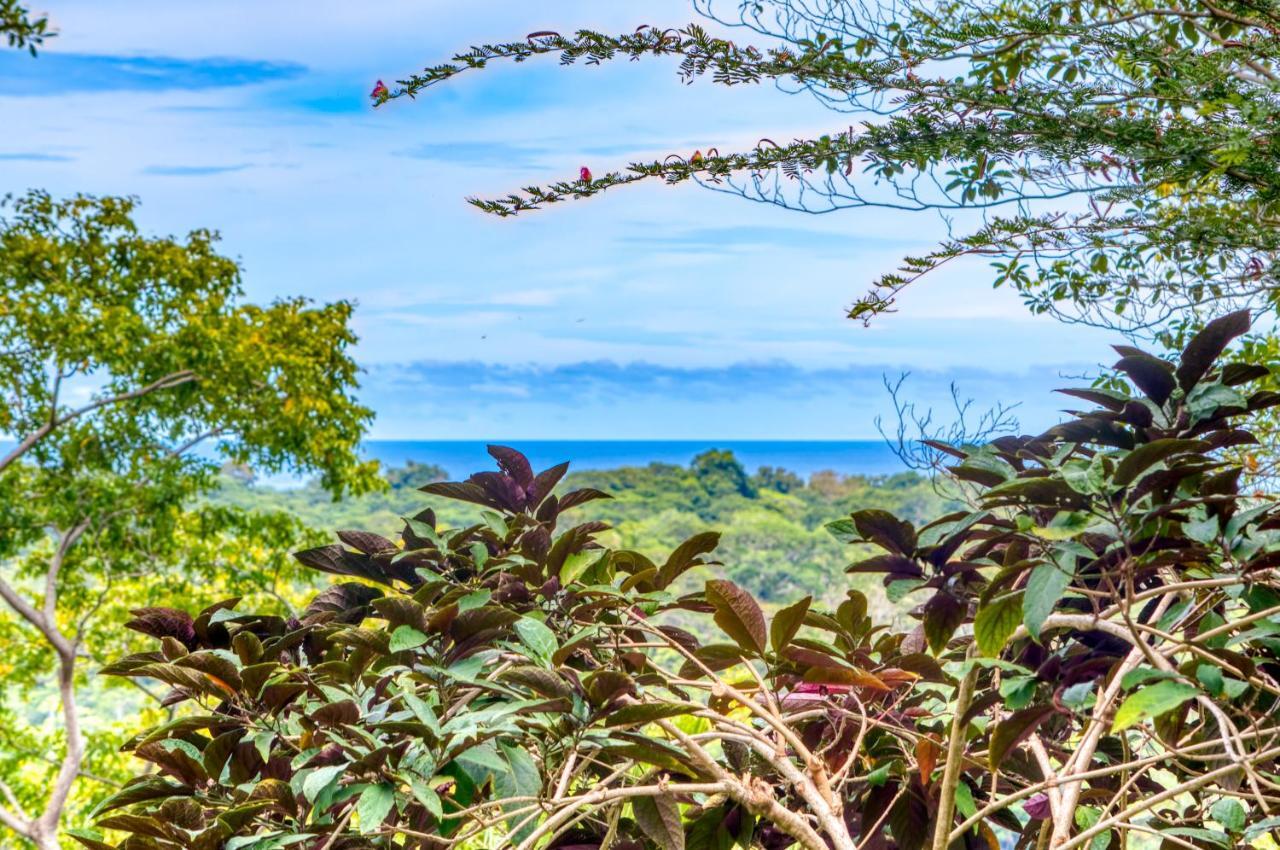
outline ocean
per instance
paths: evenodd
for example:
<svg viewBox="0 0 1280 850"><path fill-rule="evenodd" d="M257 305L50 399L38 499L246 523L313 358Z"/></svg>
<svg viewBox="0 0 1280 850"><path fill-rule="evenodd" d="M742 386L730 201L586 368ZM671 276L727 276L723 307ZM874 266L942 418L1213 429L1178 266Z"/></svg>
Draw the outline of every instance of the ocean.
<svg viewBox="0 0 1280 850"><path fill-rule="evenodd" d="M455 479L475 472L496 468L486 450L486 444L492 442L511 446L527 454L535 471L568 460L572 469L610 469L625 466L643 466L653 462L688 465L695 455L710 449L731 450L748 471L754 473L759 466L782 467L806 478L818 471L829 470L848 475L885 475L905 471L904 465L883 441L747 441L735 440L675 441L502 441L411 441L371 440L364 444L365 455L388 466L403 466L408 461L441 466Z"/></svg>

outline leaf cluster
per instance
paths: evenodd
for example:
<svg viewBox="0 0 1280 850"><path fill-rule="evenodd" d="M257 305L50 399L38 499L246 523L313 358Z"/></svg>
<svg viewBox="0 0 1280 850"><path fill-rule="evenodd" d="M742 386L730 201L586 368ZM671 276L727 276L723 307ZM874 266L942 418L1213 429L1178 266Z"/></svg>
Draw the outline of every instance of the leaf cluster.
<svg viewBox="0 0 1280 850"><path fill-rule="evenodd" d="M996 846L1005 838L1027 848L1052 834L1059 846L1101 849L1134 828L1197 849L1215 845L1201 825L1211 819L1233 835L1257 837L1276 825L1265 817L1280 753L1277 506L1239 492L1240 471L1220 454L1253 438L1239 421L1279 403L1280 394L1250 388L1267 370L1223 362L1225 348L1249 328L1246 314L1210 322L1173 362L1119 346L1125 389L1067 391L1094 406L1039 436L1005 437L977 450L938 445L957 459L951 474L979 490L974 507L918 527L883 510L863 510L829 526L838 539L881 550L849 571L882 575L893 596L914 601L917 625L901 630L874 623L857 590L829 611L805 597L769 616L751 594L724 578L681 593L676 579L712 558L718 535L696 534L661 561L599 545L602 523L564 524L562 512L605 494L592 489L555 493L565 465L536 474L518 451L493 446L499 470L421 489L484 507L482 523L446 530L429 510L407 519L398 542L365 532L340 532L340 543L298 553L302 563L346 579L321 593L297 620L239 611L229 602L191 616L169 608L140 611L130 626L158 639L159 647L116 662L112 674L166 683L192 713L140 734L126 746L151 767L103 806L100 826L126 841L83 835L87 847L431 847L483 840L514 847L766 848ZM706 618L711 641L670 624L671 616Z"/></svg>

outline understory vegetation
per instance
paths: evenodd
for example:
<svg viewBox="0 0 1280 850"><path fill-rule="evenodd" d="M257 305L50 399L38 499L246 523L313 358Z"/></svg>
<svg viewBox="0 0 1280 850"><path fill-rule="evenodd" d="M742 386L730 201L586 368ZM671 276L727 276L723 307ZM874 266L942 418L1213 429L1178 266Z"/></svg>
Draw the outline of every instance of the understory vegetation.
<svg viewBox="0 0 1280 850"><path fill-rule="evenodd" d="M562 486L567 463L536 473L518 450L491 446L498 470L421 486L428 495L483 508L475 523L455 528L428 506L405 518L397 539L355 529L295 556L307 568L342 577L294 615L254 611L231 598L195 612L160 606L138 610L127 626L155 643L105 667L103 674L169 686L165 702L190 709L131 738L124 746L148 766L98 807L100 833L75 833L92 850L215 848L653 847L669 850L751 847L824 850L1022 847L1106 850L1149 836L1167 846L1209 848L1256 841L1279 829L1280 699L1280 507L1240 492L1241 469L1218 456L1223 447L1254 444L1241 419L1280 404L1280 393L1255 387L1267 369L1220 362L1225 349L1250 326L1243 311L1209 323L1173 362L1122 346L1119 388L1067 390L1088 408L1038 436L1005 437L980 447L938 446L954 458L949 479L967 493L962 506L922 525L877 508L860 508L825 528L851 552L850 575L880 577L886 589L912 602L910 623L880 622L855 582L843 582L838 604L808 594L772 610L732 579L697 576L718 558L719 533L698 531L658 557L605 544L606 523L577 516L611 496L590 486ZM727 457L711 455L700 466L717 485L734 480Z"/></svg>

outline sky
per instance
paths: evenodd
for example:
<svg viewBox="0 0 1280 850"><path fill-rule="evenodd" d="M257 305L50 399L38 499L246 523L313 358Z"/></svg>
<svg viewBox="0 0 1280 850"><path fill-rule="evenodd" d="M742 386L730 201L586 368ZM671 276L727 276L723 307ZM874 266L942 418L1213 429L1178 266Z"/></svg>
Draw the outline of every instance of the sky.
<svg viewBox="0 0 1280 850"><path fill-rule="evenodd" d="M1015 403L1025 431L1049 426L1066 400L1050 394L1113 359L1107 334L1028 315L1013 292L992 289L985 264L958 265L902 296L898 311L866 327L844 318L844 309L905 255L926 253L947 228L935 215L864 210L809 216L689 186L642 185L515 218L489 218L464 203L467 196L497 196L524 185L573 178L584 164L599 173L673 153L750 147L761 137L790 139L849 125L813 99L761 86L682 85L670 60L560 69L553 58L467 73L418 97L371 109L368 94L375 81L401 78L473 44L583 27L624 32L643 24L680 26L697 18L683 0L602 3L597 0L386 0L376 3L216 0L196 4L135 0L49 0L57 35L35 60L15 51L0 52L0 191L137 195L144 228L167 235L204 227L220 231L222 251L242 262L247 296L260 301L300 294L319 301L354 300L363 401L378 413L370 437L398 439L858 439L876 437L876 418L893 412L883 381L910 372L903 396L946 417L951 384L979 407Z"/></svg>

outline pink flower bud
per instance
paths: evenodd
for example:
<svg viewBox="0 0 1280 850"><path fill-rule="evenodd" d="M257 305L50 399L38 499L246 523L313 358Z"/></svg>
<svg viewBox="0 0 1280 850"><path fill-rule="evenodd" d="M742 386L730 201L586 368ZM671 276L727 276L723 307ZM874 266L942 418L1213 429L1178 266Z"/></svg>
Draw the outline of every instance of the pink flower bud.
<svg viewBox="0 0 1280 850"><path fill-rule="evenodd" d="M390 96L390 92L381 79L379 79L370 94L370 97L376 100L381 100Z"/></svg>
<svg viewBox="0 0 1280 850"><path fill-rule="evenodd" d="M579 178L581 182L588 183L593 181L592 173L589 168L584 166L580 170Z"/></svg>

